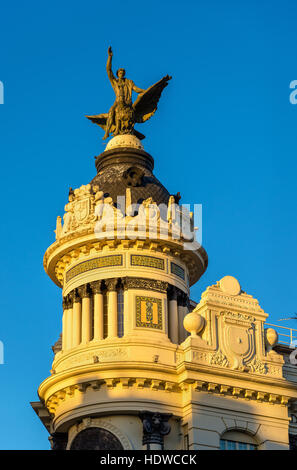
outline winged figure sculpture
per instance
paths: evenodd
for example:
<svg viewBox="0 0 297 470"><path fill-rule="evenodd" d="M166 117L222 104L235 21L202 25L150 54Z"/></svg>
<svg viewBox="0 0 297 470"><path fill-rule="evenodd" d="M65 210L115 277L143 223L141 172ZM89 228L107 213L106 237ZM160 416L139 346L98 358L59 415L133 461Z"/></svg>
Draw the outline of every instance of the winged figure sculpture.
<svg viewBox="0 0 297 470"><path fill-rule="evenodd" d="M108 113L96 115L86 116L90 120L104 129L105 131L104 139L108 138L111 133L114 136L122 134L133 134L141 140L146 136L134 129L135 123L143 123L149 119L156 112L159 99L164 88L168 85L168 81L173 77L167 75L156 83L145 90L137 87L132 80L125 78L125 69L121 68L116 71L116 78L112 71L112 50L110 46L108 50L107 71L108 76L115 93L116 97L115 101ZM138 93L138 96L134 103L132 101L132 91Z"/></svg>

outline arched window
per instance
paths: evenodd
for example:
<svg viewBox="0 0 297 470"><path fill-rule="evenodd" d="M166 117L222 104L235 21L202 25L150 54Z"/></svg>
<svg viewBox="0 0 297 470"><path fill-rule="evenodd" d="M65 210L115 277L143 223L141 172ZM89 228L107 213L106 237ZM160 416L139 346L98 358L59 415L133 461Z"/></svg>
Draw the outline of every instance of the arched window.
<svg viewBox="0 0 297 470"><path fill-rule="evenodd" d="M253 438L249 435L243 432L237 431L227 431L221 436L220 443L220 450L257 450L257 444Z"/></svg>
<svg viewBox="0 0 297 470"><path fill-rule="evenodd" d="M71 445L71 450L123 450L123 446L117 437L112 433L106 429L94 427L90 427L78 433L74 439Z"/></svg>

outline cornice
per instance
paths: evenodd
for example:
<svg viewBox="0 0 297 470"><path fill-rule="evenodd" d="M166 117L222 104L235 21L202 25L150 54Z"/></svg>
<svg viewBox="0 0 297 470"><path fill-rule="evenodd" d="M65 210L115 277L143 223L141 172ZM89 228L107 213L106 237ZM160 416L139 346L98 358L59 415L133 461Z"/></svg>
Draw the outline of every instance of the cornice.
<svg viewBox="0 0 297 470"><path fill-rule="evenodd" d="M85 381L68 386L57 391L50 396L45 403L46 407L51 414L55 415L57 408L61 403L69 398L73 397L75 393L86 394L89 388L93 391L99 391L105 386L108 390L139 389L150 391L153 390L176 394L191 393L192 397L191 400L195 401L195 394L203 392L230 397L236 399L250 400L273 405L287 406L291 397L286 395L257 390L256 388L249 388L223 384L218 381L198 380L185 380L181 382L172 381L153 378L136 377L131 376L125 377L114 377L110 376L109 378Z"/></svg>
<svg viewBox="0 0 297 470"><path fill-rule="evenodd" d="M170 256L175 260L179 260L186 265L189 271L189 277L190 285L194 284L200 277L207 268L208 260L207 255L202 246L195 250L184 250L182 242L175 240L149 239L151 240L118 240L120 239L111 240L107 239L98 241L98 239L94 240L95 235L93 233L83 237L76 237L72 241L75 243L65 243L67 237L63 237L63 242L60 240L53 243L47 250L44 256L44 268L46 272L59 287L62 287L64 279L64 272L72 263L93 253L95 256L116 253L122 250L125 251L132 249L139 251L146 250L155 253L161 253Z"/></svg>

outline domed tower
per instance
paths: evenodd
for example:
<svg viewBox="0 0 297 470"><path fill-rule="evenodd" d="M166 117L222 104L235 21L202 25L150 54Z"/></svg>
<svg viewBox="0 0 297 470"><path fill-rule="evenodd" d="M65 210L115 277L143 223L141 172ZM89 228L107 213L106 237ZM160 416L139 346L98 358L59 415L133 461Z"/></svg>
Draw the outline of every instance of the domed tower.
<svg viewBox="0 0 297 470"><path fill-rule="evenodd" d="M203 248L194 240L192 215L178 204L179 195L172 196L153 174L154 160L144 149L139 139L132 135L120 135L110 140L104 152L96 158L97 174L90 183L70 191L62 226L61 217L57 218L56 240L47 250L44 257L44 268L54 283L63 289L62 339L54 346L55 355L50 376L39 387L40 404L33 404L52 436L54 448L142 449L143 443L152 448L162 448L165 434L170 449L180 447L180 432L169 432L170 427L177 427L180 416L176 409L176 394L180 393L176 368L178 346L186 337L183 320L189 309L189 287L199 279L207 267L207 255ZM159 430L144 437L143 428L154 419L160 420Z"/></svg>

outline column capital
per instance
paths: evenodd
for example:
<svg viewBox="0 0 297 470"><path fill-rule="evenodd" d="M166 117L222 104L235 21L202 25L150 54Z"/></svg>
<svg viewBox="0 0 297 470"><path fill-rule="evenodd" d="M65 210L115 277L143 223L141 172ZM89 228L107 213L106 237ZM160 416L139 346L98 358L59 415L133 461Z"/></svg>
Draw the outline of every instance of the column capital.
<svg viewBox="0 0 297 470"><path fill-rule="evenodd" d="M150 450L150 445L155 444L159 445L162 450L164 449L164 436L169 434L171 430L171 427L168 421L172 416L172 414L160 413L155 413L148 411L139 412L139 416L142 421L143 425L143 445L147 445L147 449Z"/></svg>
<svg viewBox="0 0 297 470"><path fill-rule="evenodd" d="M93 294L101 294L102 292L102 282L100 279L99 281L95 281L90 284L91 289Z"/></svg>
<svg viewBox="0 0 297 470"><path fill-rule="evenodd" d="M109 279L105 280L105 283L107 287L107 289L109 292L112 291L116 291L117 286L118 282L118 278L111 278L113 279Z"/></svg>
<svg viewBox="0 0 297 470"><path fill-rule="evenodd" d="M73 302L76 303L81 301L80 291L79 288L76 288L73 292L72 290L73 294Z"/></svg>
<svg viewBox="0 0 297 470"><path fill-rule="evenodd" d="M74 291L71 291L66 297L68 300L68 308L72 308L74 301Z"/></svg>
<svg viewBox="0 0 297 470"><path fill-rule="evenodd" d="M88 284L84 284L84 285L78 288L79 294L81 298L85 298L90 297L90 291L89 286Z"/></svg>
<svg viewBox="0 0 297 470"><path fill-rule="evenodd" d="M178 290L175 286L171 285L169 285L168 288L167 292L168 296L168 300L177 300L178 294Z"/></svg>
<svg viewBox="0 0 297 470"><path fill-rule="evenodd" d="M183 307L187 306L188 302L188 298L187 294L181 291L179 291L177 297L177 301L179 306L183 306Z"/></svg>

